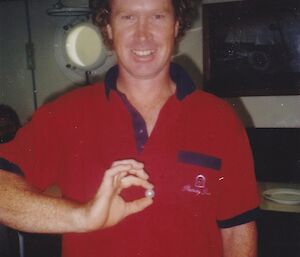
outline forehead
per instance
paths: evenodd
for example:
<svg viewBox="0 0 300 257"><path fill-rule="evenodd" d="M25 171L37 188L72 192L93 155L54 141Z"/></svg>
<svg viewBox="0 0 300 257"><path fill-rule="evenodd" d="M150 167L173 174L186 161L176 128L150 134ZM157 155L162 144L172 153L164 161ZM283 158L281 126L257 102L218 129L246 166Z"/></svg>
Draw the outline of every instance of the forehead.
<svg viewBox="0 0 300 257"><path fill-rule="evenodd" d="M112 12L118 12L131 10L134 11L146 11L159 10L163 11L172 12L174 11L172 0L112 0L110 2L111 4L111 8Z"/></svg>

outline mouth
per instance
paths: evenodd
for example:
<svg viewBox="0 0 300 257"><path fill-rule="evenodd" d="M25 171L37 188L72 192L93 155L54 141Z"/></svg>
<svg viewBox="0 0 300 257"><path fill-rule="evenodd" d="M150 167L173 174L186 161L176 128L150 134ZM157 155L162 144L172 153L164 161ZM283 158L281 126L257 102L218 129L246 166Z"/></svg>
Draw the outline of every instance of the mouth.
<svg viewBox="0 0 300 257"><path fill-rule="evenodd" d="M155 52L155 50L132 50L132 53L137 56L140 57L147 57L153 55Z"/></svg>

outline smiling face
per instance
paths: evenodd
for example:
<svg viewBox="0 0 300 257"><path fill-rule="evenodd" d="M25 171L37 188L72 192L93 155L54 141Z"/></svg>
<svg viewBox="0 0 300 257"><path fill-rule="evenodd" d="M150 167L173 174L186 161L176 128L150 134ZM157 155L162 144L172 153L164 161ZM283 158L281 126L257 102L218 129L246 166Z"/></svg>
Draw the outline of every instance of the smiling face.
<svg viewBox="0 0 300 257"><path fill-rule="evenodd" d="M117 56L120 72L124 75L130 76L136 79L149 79L157 77L160 74L169 74L168 71L176 36L178 32L178 23L175 19L175 16L171 0L111 0L111 12L110 23L107 27L108 34L113 43L113 47Z"/></svg>

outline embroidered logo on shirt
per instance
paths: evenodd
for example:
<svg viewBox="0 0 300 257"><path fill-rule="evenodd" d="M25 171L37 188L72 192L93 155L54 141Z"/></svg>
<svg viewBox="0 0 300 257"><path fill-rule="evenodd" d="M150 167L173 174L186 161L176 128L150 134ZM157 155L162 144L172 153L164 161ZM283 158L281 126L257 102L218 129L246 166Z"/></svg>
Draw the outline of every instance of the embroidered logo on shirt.
<svg viewBox="0 0 300 257"><path fill-rule="evenodd" d="M193 193L197 195L210 195L210 192L209 194L208 189L206 183L206 178L204 175L200 174L197 176L196 177L194 183L194 185L185 185L182 189L182 191L187 192Z"/></svg>

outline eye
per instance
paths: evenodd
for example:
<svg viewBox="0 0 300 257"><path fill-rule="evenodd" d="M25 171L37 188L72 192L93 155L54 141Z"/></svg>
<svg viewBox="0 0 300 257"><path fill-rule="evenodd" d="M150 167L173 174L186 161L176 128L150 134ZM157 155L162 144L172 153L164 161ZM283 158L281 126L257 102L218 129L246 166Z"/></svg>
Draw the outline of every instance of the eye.
<svg viewBox="0 0 300 257"><path fill-rule="evenodd" d="M165 15L161 14L156 14L152 17L156 20L159 20L165 18Z"/></svg>
<svg viewBox="0 0 300 257"><path fill-rule="evenodd" d="M132 15L122 15L121 18L123 20L128 20L129 21L134 19L134 16Z"/></svg>

